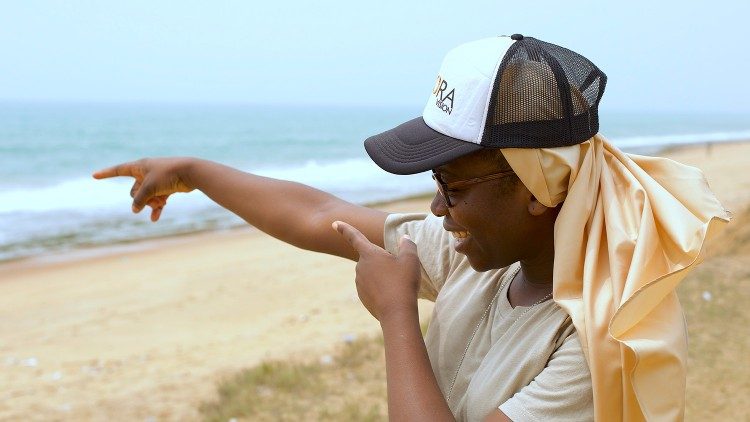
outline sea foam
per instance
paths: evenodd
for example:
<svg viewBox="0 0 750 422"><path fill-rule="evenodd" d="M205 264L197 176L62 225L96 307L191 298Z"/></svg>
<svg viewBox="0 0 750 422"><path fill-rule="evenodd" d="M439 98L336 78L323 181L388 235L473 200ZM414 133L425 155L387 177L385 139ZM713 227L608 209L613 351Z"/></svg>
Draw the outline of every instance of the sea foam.
<svg viewBox="0 0 750 422"><path fill-rule="evenodd" d="M333 162L321 163L315 160L309 160L300 166L273 166L249 169L254 174L303 183L340 196L347 200L360 203L393 199L421 192L433 188L434 182L427 175L399 176L386 173L369 160L359 159L350 159ZM122 209L129 211L131 200L129 193L133 182L133 178L123 177L101 180L96 180L89 176L79 176L53 185L37 187L10 188L0 192L0 215L14 213L41 213L58 210L75 210L80 212ZM209 203L201 194L183 195L174 195L172 199L177 199L180 207L201 207Z"/></svg>

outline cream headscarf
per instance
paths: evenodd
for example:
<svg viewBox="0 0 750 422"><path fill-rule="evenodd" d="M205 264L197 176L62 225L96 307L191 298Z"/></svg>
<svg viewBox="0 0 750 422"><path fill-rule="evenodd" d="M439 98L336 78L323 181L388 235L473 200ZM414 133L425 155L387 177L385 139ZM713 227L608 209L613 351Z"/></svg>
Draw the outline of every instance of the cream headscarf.
<svg viewBox="0 0 750 422"><path fill-rule="evenodd" d="M625 154L599 134L583 143L568 147L541 149L502 149L504 155L523 183L540 202L551 208L565 200L555 224L554 299L570 315L577 330L591 371L596 419L605 421L622 420L682 420L684 412L687 352L687 330L675 287L704 256L703 243L727 224L730 217L711 191L701 171L668 159Z"/></svg>

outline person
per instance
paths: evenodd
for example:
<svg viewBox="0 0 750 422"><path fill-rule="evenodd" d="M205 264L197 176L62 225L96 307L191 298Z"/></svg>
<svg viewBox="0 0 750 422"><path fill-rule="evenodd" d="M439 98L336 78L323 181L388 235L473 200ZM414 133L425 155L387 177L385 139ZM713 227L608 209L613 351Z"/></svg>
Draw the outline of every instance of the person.
<svg viewBox="0 0 750 422"><path fill-rule="evenodd" d="M598 111L607 76L585 57L568 49L516 33L474 41L451 50L445 58L422 116L364 141L368 154L383 169L401 175L432 170L437 189L431 204L431 214L392 214L352 204L302 184L256 176L198 158L152 158L121 164L96 172L94 178L133 176L133 212L151 207L151 219L157 222L171 194L198 190L266 233L298 247L358 261L355 280L361 302L381 324L384 339L389 416L395 420L679 420L684 412L686 329L674 286L701 260L704 242L730 219L709 189L701 171L665 159L624 154L599 134ZM416 306L418 297L436 301L426 337L421 336Z"/></svg>

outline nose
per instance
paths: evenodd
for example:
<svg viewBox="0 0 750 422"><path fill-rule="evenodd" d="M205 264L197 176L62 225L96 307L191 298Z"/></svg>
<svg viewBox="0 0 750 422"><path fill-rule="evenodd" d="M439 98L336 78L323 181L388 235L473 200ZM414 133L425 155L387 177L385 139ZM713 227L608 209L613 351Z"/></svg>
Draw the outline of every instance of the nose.
<svg viewBox="0 0 750 422"><path fill-rule="evenodd" d="M443 196L440 192L436 192L431 203L430 209L433 214L438 217L445 217L448 213L448 209L447 205Z"/></svg>

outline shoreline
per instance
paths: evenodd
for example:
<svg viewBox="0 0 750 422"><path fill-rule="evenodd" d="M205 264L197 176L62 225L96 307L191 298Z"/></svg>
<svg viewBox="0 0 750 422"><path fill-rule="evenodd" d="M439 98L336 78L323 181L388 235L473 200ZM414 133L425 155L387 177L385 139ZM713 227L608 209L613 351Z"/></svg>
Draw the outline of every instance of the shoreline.
<svg viewBox="0 0 750 422"><path fill-rule="evenodd" d="M177 233L110 243L81 247L69 250L45 253L9 259L0 261L0 282L4 273L23 270L27 270L31 268L61 265L123 254L137 253L157 249L161 247L200 241L208 237L217 237L232 238L238 236L266 235L253 226L246 223L232 227L219 229L207 229L189 232ZM408 202L422 201L432 197L432 192L427 192L384 201L361 204L366 207L385 209Z"/></svg>
<svg viewBox="0 0 750 422"><path fill-rule="evenodd" d="M201 240L206 236L241 236L261 233L247 223L226 228L214 229L202 229L194 231L173 233L151 237L78 247L68 250L44 252L39 254L0 260L0 280L5 273L39 267L79 262L97 258L156 249L160 247ZM672 144L659 146L657 151L643 155L667 156L690 150L706 150L709 154L713 148L735 145L750 144L750 139L735 139L730 140L694 142L681 144ZM402 202L431 198L432 192L419 193L389 200L364 203L363 206L384 209ZM645 151L648 147L640 147L635 150ZM628 152L636 155L642 152Z"/></svg>

